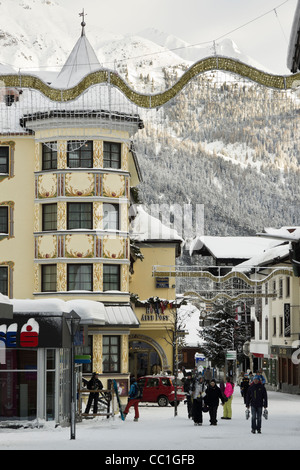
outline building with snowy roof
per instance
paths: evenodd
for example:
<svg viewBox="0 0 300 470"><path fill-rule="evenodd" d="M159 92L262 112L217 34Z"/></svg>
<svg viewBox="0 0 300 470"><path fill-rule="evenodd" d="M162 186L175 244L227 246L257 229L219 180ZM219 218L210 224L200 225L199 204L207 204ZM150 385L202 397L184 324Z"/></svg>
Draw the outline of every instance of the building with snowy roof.
<svg viewBox="0 0 300 470"><path fill-rule="evenodd" d="M129 289L130 265L129 211L132 188L140 182L141 174L132 138L143 126L143 121L136 112L136 107L109 83L94 85L89 81L92 73L104 72L85 34L85 25L83 21L81 35L58 75L52 80L51 87L36 76L37 86L33 89L28 86L25 75L19 76L12 70L0 66L0 79L9 76L18 86L0 88L0 292L25 311L41 318L34 321L43 321L41 311L45 303L50 310L60 303L61 312L70 312L70 308L80 317L82 325L87 333L83 351L91 356L91 361L81 366L88 377L93 371L100 372L104 388L112 378L125 381L129 378L128 355L128 341L130 330L139 327L139 321L131 306ZM61 421L62 417L57 405L60 396L56 394L53 414L44 412L43 418ZM20 405L33 400L24 392L15 407L16 418L25 418ZM57 369L60 360L58 352L54 357L53 369ZM74 92L70 99L62 99L65 90ZM60 378L56 375L53 392L58 391ZM41 418L40 408L30 411L30 420L35 413ZM43 386L44 400L51 392ZM4 363L0 369L0 374L7 369ZM60 343L62 351L69 344ZM39 378L35 378L33 388L39 383Z"/></svg>
<svg viewBox="0 0 300 470"><path fill-rule="evenodd" d="M265 240L272 240L277 244L268 246L263 252L257 253L246 261L234 267L234 271L247 275L253 283L257 295L251 308L252 335L249 349L250 369L254 371L263 368L269 386L288 393L299 393L300 385L300 373L298 363L298 359L294 357L298 347L300 326L299 293L299 277L294 274L291 256L291 242L299 240L299 227L283 227L279 229L266 229L261 235L266 236Z"/></svg>

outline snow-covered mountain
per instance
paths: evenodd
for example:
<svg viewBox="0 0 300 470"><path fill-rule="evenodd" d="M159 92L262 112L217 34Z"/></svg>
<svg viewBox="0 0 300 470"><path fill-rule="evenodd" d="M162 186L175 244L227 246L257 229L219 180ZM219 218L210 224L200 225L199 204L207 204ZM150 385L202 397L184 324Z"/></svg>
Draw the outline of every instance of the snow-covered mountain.
<svg viewBox="0 0 300 470"><path fill-rule="evenodd" d="M187 86L177 98L159 110L141 113L147 128L136 143L144 179L140 187L140 195L147 206L152 203L183 204L192 202L205 205L205 234L210 235L248 235L262 230L265 225L271 226L298 225L299 177L300 152L299 143L295 136L299 135L299 119L295 110L293 97L285 96L283 100L273 91L243 81L239 84L237 80L230 82L228 73L219 72L200 76ZM238 59L260 69L265 69L248 57L228 38L207 47L192 46L177 37L152 29L126 36L99 27L99 19L90 15L85 29L86 35L102 66L117 71L133 89L143 92L155 93L169 87L195 62L214 53ZM46 81L53 81L64 65L81 33L80 21L77 10L73 15L65 8L63 0L0 0L0 64L4 64L6 68L0 68L0 73L6 73L13 67L18 71L37 74Z"/></svg>
<svg viewBox="0 0 300 470"><path fill-rule="evenodd" d="M71 15L69 10L64 6L63 0L1 0L0 5L0 63L14 67L16 71L30 72L37 69L45 78L45 70L56 73L60 70L73 47L81 32L80 21L76 15ZM160 70L164 67L175 66L180 64L189 65L203 58L215 53L236 58L259 68L264 68L241 52L231 39L225 39L216 45L214 49L212 44L207 47L193 46L187 43L178 37L153 29L148 29L129 36L125 36L100 28L98 19L90 15L86 29L86 33L97 55L100 62L106 68L122 70L122 65L126 62L128 68L127 72L132 80L139 73L141 68L147 67L152 70Z"/></svg>
<svg viewBox="0 0 300 470"><path fill-rule="evenodd" d="M242 52L231 38L226 38L214 44L212 43L204 46L196 45L192 45L181 39L173 35L167 34L154 28L149 28L137 33L140 37L145 38L162 47L173 52L183 59L192 63L196 62L204 58L216 54L237 59L261 70L267 71L264 66L263 66L253 59Z"/></svg>

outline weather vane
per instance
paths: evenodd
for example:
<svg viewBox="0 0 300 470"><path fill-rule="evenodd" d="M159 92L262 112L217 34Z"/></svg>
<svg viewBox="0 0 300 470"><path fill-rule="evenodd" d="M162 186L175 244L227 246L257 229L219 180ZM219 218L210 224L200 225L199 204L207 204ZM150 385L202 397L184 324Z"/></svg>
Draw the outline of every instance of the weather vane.
<svg viewBox="0 0 300 470"><path fill-rule="evenodd" d="M82 36L84 33L84 28L86 24L85 21L85 17L86 15L84 11L84 7L81 13L79 13L80 18L81 16L82 18L82 23L81 21L82 31Z"/></svg>

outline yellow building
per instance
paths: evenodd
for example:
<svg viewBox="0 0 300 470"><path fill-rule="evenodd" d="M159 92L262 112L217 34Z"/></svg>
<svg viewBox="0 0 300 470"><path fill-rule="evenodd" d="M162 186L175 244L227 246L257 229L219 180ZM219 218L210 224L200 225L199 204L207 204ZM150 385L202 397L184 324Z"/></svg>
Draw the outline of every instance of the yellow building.
<svg viewBox="0 0 300 470"><path fill-rule="evenodd" d="M132 205L131 191L142 179L133 144L133 137L144 125L132 103L109 83L93 85L81 90L81 79L102 68L85 34L83 22L82 33L61 71L51 85L52 89L77 91L71 101L52 100L43 94L43 89L22 87L22 78L18 88L1 88L0 103L0 293L11 299L29 299L42 303L51 300L58 302L64 301L78 313L87 332L87 340L81 352L91 355L91 363L82 365L86 379L94 371L99 372L104 388L109 388L111 379L116 379L123 389L121 398L124 404L127 398L129 373L140 376L146 373L173 371L173 346L175 282L172 278L153 278L153 266L158 265L175 266L175 258L179 255L181 240L177 233L166 228L158 220L147 215L143 209ZM58 368L61 358L57 352L54 367ZM47 403L47 388L40 402ZM143 260L136 256L137 251L142 254ZM81 310L78 302L86 302ZM135 217L128 216L131 208ZM92 300L98 303L94 309ZM135 247L132 251L131 240Z"/></svg>
<svg viewBox="0 0 300 470"><path fill-rule="evenodd" d="M130 266L129 209L132 188L140 182L140 172L132 141L134 135L144 124L129 101L122 97L119 91L108 86L92 86L74 100L66 102L50 101L42 92L21 86L13 89L1 88L0 120L0 292L12 299L60 299L66 301L77 300L91 300L103 303L103 316L81 320L88 323L88 342L84 351L92 355L92 364L85 366L87 372L98 371L105 389L109 378L128 379L128 339L131 328L138 328L139 323L131 307L129 290ZM83 23L82 34L57 78L50 86L63 90L79 85L82 77L101 67L85 35Z"/></svg>
<svg viewBox="0 0 300 470"><path fill-rule="evenodd" d="M180 248L182 240L176 232L163 225L158 219L151 216L139 205L131 223L131 241L141 254L139 256L132 254L132 274L130 280L130 291L132 295L132 304L140 325L139 330L131 330L129 341L129 366L130 372L137 376L169 371L173 372L174 368L173 349L173 338L175 322L176 297L175 286L175 278L153 276L155 266L169 266L172 271L176 263L176 258L180 253Z"/></svg>

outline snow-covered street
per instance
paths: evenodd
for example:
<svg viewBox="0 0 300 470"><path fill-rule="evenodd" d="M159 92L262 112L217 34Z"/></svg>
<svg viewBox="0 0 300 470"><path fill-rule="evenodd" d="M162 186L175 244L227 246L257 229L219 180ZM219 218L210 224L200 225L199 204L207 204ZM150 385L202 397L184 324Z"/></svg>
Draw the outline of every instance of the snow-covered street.
<svg viewBox="0 0 300 470"><path fill-rule="evenodd" d="M161 408L155 405L140 404L140 422L133 422L133 410L129 413L125 423L117 417L108 420L100 417L86 420L76 425L76 440L70 440L70 428L56 428L49 422L41 429L0 429L0 450L102 450L107 457L113 455L112 451L131 450L180 451L221 450L225 449L244 450L300 450L300 396L268 391L269 405L269 420L262 419L262 435L250 433L250 420L245 420L245 408L237 386L233 401L233 417L231 421L220 419L222 415L222 406L219 407L217 426L210 426L208 413L204 414L204 422L202 426L195 427L192 420L187 419L186 406L182 404L178 407L178 415L174 418L174 407Z"/></svg>

